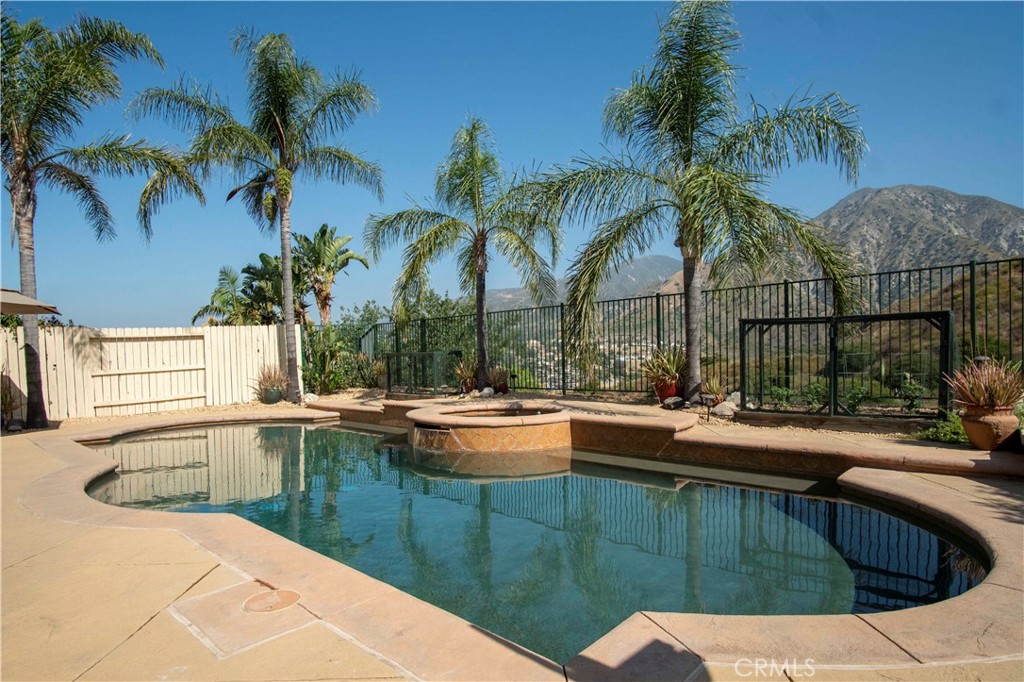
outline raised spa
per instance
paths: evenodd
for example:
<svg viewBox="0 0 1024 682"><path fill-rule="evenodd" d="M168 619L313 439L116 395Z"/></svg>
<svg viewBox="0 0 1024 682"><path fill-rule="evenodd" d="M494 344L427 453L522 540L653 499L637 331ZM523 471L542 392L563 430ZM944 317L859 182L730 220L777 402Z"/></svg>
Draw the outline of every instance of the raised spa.
<svg viewBox="0 0 1024 682"><path fill-rule="evenodd" d="M462 453L551 453L554 457L560 453L567 458L572 444L569 413L550 403L524 401L458 405L433 405L409 411L405 418L409 420L408 441L415 448L435 452Z"/></svg>

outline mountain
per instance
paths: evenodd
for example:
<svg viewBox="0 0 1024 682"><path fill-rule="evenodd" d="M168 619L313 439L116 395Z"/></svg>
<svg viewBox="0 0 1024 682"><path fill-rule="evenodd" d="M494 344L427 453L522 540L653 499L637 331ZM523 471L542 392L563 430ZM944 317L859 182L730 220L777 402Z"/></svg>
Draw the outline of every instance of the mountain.
<svg viewBox="0 0 1024 682"><path fill-rule="evenodd" d="M682 267L681 260L659 255L645 255L625 265L600 287L599 299L603 300L635 297L654 293ZM520 308L531 307L535 304L523 288L511 288L509 289L492 289L487 291L487 306L489 310L506 310ZM558 282L558 297L556 302L564 301L566 280L561 278Z"/></svg>
<svg viewBox="0 0 1024 682"><path fill-rule="evenodd" d="M932 186L900 185L881 189L865 188L852 193L814 219L838 245L847 250L860 265L863 272L879 272L967 262L972 259L983 261L1024 255L1024 209L983 196L964 195ZM599 299L635 297L657 292L669 294L682 292L681 260L664 256L644 256L623 267L602 289ZM488 291L488 307L494 311L534 305L523 289L501 289ZM819 271L804 258L798 256L794 272L788 273L790 280L821 276ZM780 281L787 275L780 273L768 273L764 281ZM564 300L564 279L559 284L559 301Z"/></svg>
<svg viewBox="0 0 1024 682"><path fill-rule="evenodd" d="M865 188L852 193L814 219L826 229L832 238L849 251L866 272L880 272L978 260L994 260L1024 254L1024 209L983 196L970 196L931 186L901 185L882 189Z"/></svg>

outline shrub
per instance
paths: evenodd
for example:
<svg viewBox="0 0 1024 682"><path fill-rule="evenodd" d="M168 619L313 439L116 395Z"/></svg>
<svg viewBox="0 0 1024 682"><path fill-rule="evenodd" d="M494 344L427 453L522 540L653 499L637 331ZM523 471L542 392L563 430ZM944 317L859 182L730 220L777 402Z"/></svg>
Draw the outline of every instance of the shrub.
<svg viewBox="0 0 1024 682"><path fill-rule="evenodd" d="M769 388L768 393L768 400L777 408L784 409L790 407L797 394L794 390L781 386L776 385Z"/></svg>
<svg viewBox="0 0 1024 682"><path fill-rule="evenodd" d="M985 362L967 364L954 372L952 376L944 377L953 392L955 402L966 406L1003 407L1013 406L1024 399L1024 375L1021 370L1021 363L1017 362L990 360Z"/></svg>
<svg viewBox="0 0 1024 682"><path fill-rule="evenodd" d="M830 388L828 383L823 381L814 381L806 386L803 392L803 395L812 410L828 406L830 399Z"/></svg>
<svg viewBox="0 0 1024 682"><path fill-rule="evenodd" d="M849 388L845 394L845 406L852 414L856 414L859 410L863 403L867 400L869 393L868 389L862 384L855 384Z"/></svg>
<svg viewBox="0 0 1024 682"><path fill-rule="evenodd" d="M942 419L932 428L916 433L913 437L917 439L952 444L967 443L968 439L963 429L961 418L955 412L944 412Z"/></svg>
<svg viewBox="0 0 1024 682"><path fill-rule="evenodd" d="M904 373L902 379L895 388L895 393L898 398L903 401L901 408L904 412L911 413L918 411L921 406L921 399L926 396L927 389L920 383L909 373Z"/></svg>

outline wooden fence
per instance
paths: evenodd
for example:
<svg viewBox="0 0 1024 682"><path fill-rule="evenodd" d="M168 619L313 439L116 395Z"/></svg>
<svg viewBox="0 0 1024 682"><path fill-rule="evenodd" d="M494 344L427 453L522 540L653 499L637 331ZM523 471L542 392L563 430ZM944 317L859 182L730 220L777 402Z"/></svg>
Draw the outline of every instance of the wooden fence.
<svg viewBox="0 0 1024 682"><path fill-rule="evenodd" d="M254 386L262 365L285 365L285 346L282 326L215 327L112 328L56 327L40 328L40 353L44 399L50 419L127 415L248 402L255 398ZM25 367L23 329L0 331L0 363L22 405L14 417L24 419ZM296 327L296 343L301 357L301 334Z"/></svg>

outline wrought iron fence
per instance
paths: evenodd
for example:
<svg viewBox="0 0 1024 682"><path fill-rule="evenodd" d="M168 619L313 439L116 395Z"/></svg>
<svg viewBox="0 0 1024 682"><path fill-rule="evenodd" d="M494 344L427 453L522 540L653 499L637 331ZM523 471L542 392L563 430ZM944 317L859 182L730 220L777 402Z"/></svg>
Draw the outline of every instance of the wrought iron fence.
<svg viewBox="0 0 1024 682"><path fill-rule="evenodd" d="M600 391L645 392L650 388L639 373L641 364L655 348L684 344L683 294L658 294L649 296L598 302L595 343L597 354L596 374L589 378L564 355L564 305L488 312L489 346L492 362L511 369L513 388L569 392ZM849 315L870 315L951 310L953 318L954 357L985 355L1016 360L1024 359L1024 256L1007 259L858 275L850 281L855 294L852 309L844 312ZM727 389L737 390L740 382L740 320L746 318L773 319L832 316L834 312L831 282L824 278L709 290L703 293L702 368L705 375L715 374ZM386 353L437 350L461 350L466 358L475 356L474 315L423 319L399 325L393 322L380 323L369 329L360 342L360 350L372 356Z"/></svg>
<svg viewBox="0 0 1024 682"><path fill-rule="evenodd" d="M761 410L780 411L800 410L831 415L870 412L894 415L915 415L950 408L950 393L941 376L950 373L953 365L952 312L944 311L825 317L740 319L740 395L742 404Z"/></svg>

